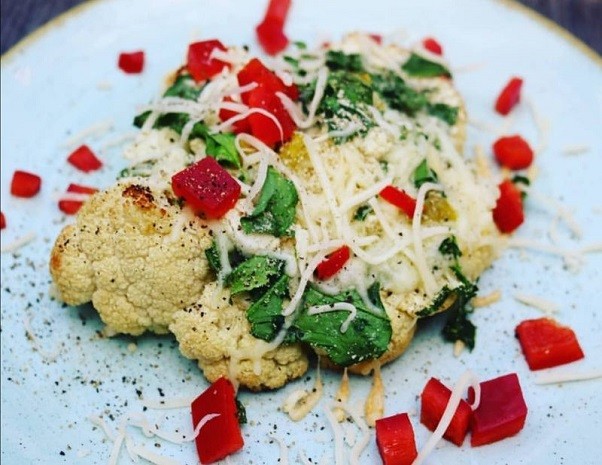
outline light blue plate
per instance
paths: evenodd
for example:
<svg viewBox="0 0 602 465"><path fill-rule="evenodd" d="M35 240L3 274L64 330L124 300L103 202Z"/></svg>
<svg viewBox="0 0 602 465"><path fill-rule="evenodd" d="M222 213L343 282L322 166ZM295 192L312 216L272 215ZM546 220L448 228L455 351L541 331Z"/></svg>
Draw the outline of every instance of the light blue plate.
<svg viewBox="0 0 602 465"><path fill-rule="evenodd" d="M219 37L225 44L254 44L254 25L259 22L265 1L110 0L94 2L65 17L2 57L1 106L1 204L9 225L1 234L3 246L34 231L37 238L15 253L2 254L1 280L2 464L106 464L112 445L86 417L101 414L113 431L127 411L141 412L141 398L192 397L208 386L194 363L182 358L172 337L139 337L136 351L130 351L131 338L102 339L101 325L92 308L66 308L49 297L48 255L58 231L69 221L57 209L57 197L71 181L106 188L124 165L117 148L102 150L106 144L132 131L131 121L138 108L159 93L165 74L181 65L191 39ZM512 3L487 0L335 1L295 1L287 28L290 37L314 44L356 30L388 33L405 30L408 44L432 34L444 45L445 55L456 69L456 82L465 97L471 119L488 127L501 128L505 122L491 110L495 95L512 74L525 78L524 95L550 127L544 139L525 102L516 109L510 132L520 132L536 146L547 143L535 162L539 173L533 187L535 193L563 204L582 228L582 238L573 237L564 221L555 224L555 216L534 195L527 200L527 222L516 237L551 244L550 231L562 249L576 250L602 241L602 69L600 57ZM558 320L574 328L586 353L586 360L564 368L582 372L602 368L602 254L586 254L577 273L567 269L562 259L548 253L510 250L480 279L481 294L500 289L502 300L473 314L478 330L477 349L456 359L438 334L442 321L425 324L404 357L382 370L386 386L386 414L409 411L420 445L429 435L419 422L418 395L431 375L451 385L468 368L485 380L515 370L519 375L529 409L526 426L518 436L484 447L441 445L427 463L504 464L595 464L602 455L602 380L542 386L535 384L536 375L528 370L513 333L517 323L541 313L514 300L515 293L531 294L559 303ZM338 375L325 374L326 393L320 405L304 420L295 424L277 409L290 391L311 387L316 372L310 371L311 382L304 379L274 393L240 393L251 423L244 427L246 446L229 463L275 464L280 452L270 435L280 438L289 447L291 464L302 450L317 463L334 463L334 441L323 411L338 386ZM70 150L63 145L69 136L100 122L112 122L112 130L98 139L91 136L85 140L106 161L102 172L87 175L76 171L64 161ZM42 194L27 201L9 196L10 179L15 168L37 172L43 176ZM193 444L174 446L129 430L136 442L186 465L198 463ZM147 65L141 76L124 75L116 67L118 53L140 49L146 51ZM162 421L165 429L190 429L188 410L146 411L152 421ZM489 148L495 134L470 126L468 148L477 143ZM352 378L352 403L361 407L371 381ZM360 463L380 463L372 432L370 441ZM577 146L587 149L578 155L564 153ZM33 343L26 335L27 323L36 337ZM123 450L118 463L132 462Z"/></svg>

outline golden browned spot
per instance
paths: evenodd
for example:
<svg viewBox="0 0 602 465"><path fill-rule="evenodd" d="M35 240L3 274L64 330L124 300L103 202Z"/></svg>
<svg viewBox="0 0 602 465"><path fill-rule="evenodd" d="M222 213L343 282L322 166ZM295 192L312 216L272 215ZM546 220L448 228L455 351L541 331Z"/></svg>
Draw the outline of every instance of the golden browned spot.
<svg viewBox="0 0 602 465"><path fill-rule="evenodd" d="M144 186L136 185L130 185L123 191L122 196L125 198L129 197L133 200L135 205L142 209L151 209L154 205L154 198L149 188Z"/></svg>
<svg viewBox="0 0 602 465"><path fill-rule="evenodd" d="M425 200L423 216L423 222L442 222L453 221L457 218L455 210L453 208L441 192L435 191L429 191Z"/></svg>
<svg viewBox="0 0 602 465"><path fill-rule="evenodd" d="M302 135L299 133L295 133L290 141L283 145L279 153L279 157L284 163L288 167L297 172L302 171L309 163L309 155L305 146Z"/></svg>

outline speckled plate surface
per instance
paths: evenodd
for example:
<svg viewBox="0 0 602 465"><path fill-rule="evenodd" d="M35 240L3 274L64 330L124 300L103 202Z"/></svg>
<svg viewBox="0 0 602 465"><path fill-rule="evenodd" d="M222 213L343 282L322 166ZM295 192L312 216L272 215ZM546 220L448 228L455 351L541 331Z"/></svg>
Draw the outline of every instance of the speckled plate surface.
<svg viewBox="0 0 602 465"><path fill-rule="evenodd" d="M55 235L69 220L57 209L57 196L71 182L107 187L124 164L114 142L132 131L131 122L137 108L159 93L164 75L181 64L188 43L194 38L218 37L227 44L254 44L253 27L259 20L265 1L101 0L70 13L2 58L1 106L1 205L9 226L0 233L3 247L33 232L36 238L16 252L1 254L1 389L1 459L4 464L106 464L113 445L87 417L102 416L113 431L125 414L142 411L142 400L194 396L208 386L193 362L182 358L172 337L102 338L100 321L91 307L68 308L50 298L47 260ZM602 241L602 209L600 175L602 168L602 66L599 57L531 15L507 2L476 0L368 1L295 1L287 28L289 37L315 43L355 30L389 33L404 31L407 44L430 34L440 39L475 125L469 128L469 147L478 142L488 148L496 135L482 127L521 133L542 150L536 160L538 174L527 207L527 221L516 237L577 252ZM520 320L540 316L540 312L513 299L517 292L541 297L558 303L557 319L576 330L587 359L557 370L582 372L602 369L602 308L602 253L583 254L575 271L560 257L544 252L509 250L480 280L481 295L500 289L503 299L473 314L478 328L477 348L456 358L439 336L442 321L436 319L423 325L404 357L382 370L386 389L386 414L409 411L419 445L429 436L419 421L418 395L431 375L451 385L468 368L484 380L510 372L518 372L529 409L525 429L517 436L489 446L473 448L442 443L427 463L514 464L597 464L602 453L602 380L540 386L535 383L537 375L528 370L512 331ZM320 405L304 421L293 423L277 409L290 391L313 386L314 370L306 378L273 393L240 393L250 421L244 428L245 448L226 463L274 464L279 458L278 439L288 446L290 463L296 463L301 451L315 463L334 464L334 442L323 408L331 401L338 384L338 375L324 374L325 394ZM85 140L106 162L101 172L88 175L75 171L66 162L68 137L99 122L112 129L97 138L92 133ZM525 77L524 101L509 121L491 111L494 96L512 74ZM128 429L135 443L185 464L198 463L193 444L173 445ZM16 199L9 195L10 178L16 168L42 174L42 192L31 200ZM146 410L145 415L167 431L190 429L188 410ZM115 67L118 52L145 49L148 63L141 76L126 76ZM559 202L582 228L577 236L541 198ZM362 406L371 380L352 378L352 405ZM373 432L360 463L379 463ZM124 449L118 463L133 463ZM360 436L350 423L347 436Z"/></svg>

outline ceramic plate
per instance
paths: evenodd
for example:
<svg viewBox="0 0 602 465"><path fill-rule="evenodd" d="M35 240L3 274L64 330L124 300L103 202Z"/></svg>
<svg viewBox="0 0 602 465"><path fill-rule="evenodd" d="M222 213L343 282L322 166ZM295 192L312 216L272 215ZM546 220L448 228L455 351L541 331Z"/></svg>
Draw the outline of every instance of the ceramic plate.
<svg viewBox="0 0 602 465"><path fill-rule="evenodd" d="M183 62L188 43L194 39L218 37L226 44L254 44L254 27L259 21L266 1L108 0L94 2L67 15L2 58L1 204L9 226L0 233L3 247L21 238L36 236L20 250L1 254L2 350L2 462L8 464L106 464L113 444L88 417L101 415L112 432L126 414L143 411L142 400L194 397L208 386L195 364L180 356L173 337L103 338L101 322L91 307L69 308L51 298L47 258L58 231L71 220L57 209L57 198L70 182L108 187L123 165L118 142L132 132L131 120L138 108L160 92L164 76ZM479 282L481 295L501 290L500 301L473 313L478 330L476 349L456 357L439 335L442 320L425 321L406 355L382 370L386 389L386 415L409 411L419 446L429 435L419 421L418 395L431 375L450 385L468 368L484 380L515 371L519 376L529 410L525 428L516 436L479 449L442 443L427 463L516 464L599 464L602 417L602 380L545 385L536 384L539 375L528 370L513 332L518 321L541 316L541 311L515 300L517 294L539 297L557 304L556 318L576 331L587 358L554 372L591 373L602 368L601 331L602 255L598 252L602 238L601 174L602 170L602 65L593 52L511 3L479 0L365 1L302 1L294 2L287 27L289 37L316 44L354 30L395 34L409 45L427 35L435 36L444 46L471 118L468 153L476 143L488 148L498 133L522 133L538 150L536 179L526 204L527 222L514 237L543 247L543 251L508 249ZM306 377L276 392L239 394L250 421L243 429L246 446L225 463L277 464L281 442L287 447L289 463L334 463L334 438L324 413L338 386L339 375L324 372L325 396L312 413L296 424L277 409L292 390L312 388L315 372L313 368ZM85 140L106 162L101 172L85 175L65 163L73 136L90 127L105 131L89 132ZM194 444L174 445L127 428L135 444L184 464L197 464ZM492 101L513 74L525 78L523 103L506 120L492 112ZM9 195L10 178L16 168L42 174L42 192L34 199L20 200ZM143 415L166 431L190 430L189 410L146 410ZM147 65L142 75L125 75L116 68L118 52L138 49L146 51ZM353 377L350 405L362 408L371 380ZM372 431L361 464L380 463ZM363 434L351 423L343 425L350 444ZM119 464L132 463L125 449L119 455ZM565 256L549 252L552 245Z"/></svg>

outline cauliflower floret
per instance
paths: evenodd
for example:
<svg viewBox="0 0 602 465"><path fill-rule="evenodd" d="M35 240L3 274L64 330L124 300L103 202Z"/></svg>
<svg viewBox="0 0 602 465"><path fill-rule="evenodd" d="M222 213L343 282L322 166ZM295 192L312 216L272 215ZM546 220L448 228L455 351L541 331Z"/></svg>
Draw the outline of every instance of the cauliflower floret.
<svg viewBox="0 0 602 465"><path fill-rule="evenodd" d="M207 229L182 213L180 207L163 194L137 184L119 184L90 198L80 210L76 224L65 227L57 239L51 254L50 271L61 300L73 306L91 302L108 328L114 332L138 335L147 330L159 333L166 333L175 311L193 304L200 297L208 272L208 264L204 252L211 245L211 238Z"/></svg>
<svg viewBox="0 0 602 465"><path fill-rule="evenodd" d="M174 321L169 328L175 335L180 345L180 350L184 356L197 360L207 379L212 382L221 376L227 376L231 379L252 390L271 389L280 387L289 381L303 375L308 369L308 358L299 344L281 345L274 349L266 342L252 336L243 301L239 299L232 299L229 291L214 282L206 285L199 302L174 314Z"/></svg>

